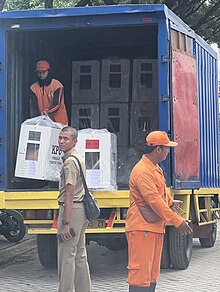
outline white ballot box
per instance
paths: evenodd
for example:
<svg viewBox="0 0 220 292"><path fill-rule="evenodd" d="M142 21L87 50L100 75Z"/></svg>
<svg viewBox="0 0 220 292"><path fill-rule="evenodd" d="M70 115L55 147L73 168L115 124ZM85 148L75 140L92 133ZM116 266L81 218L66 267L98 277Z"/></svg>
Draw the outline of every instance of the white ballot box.
<svg viewBox="0 0 220 292"><path fill-rule="evenodd" d="M115 134L111 133L105 129L101 130L91 129L86 129L78 131L78 141L76 146L78 150L81 154L85 160L86 168L86 181L89 189L96 190L116 190L117 188L116 182L117 172L117 138Z"/></svg>
<svg viewBox="0 0 220 292"><path fill-rule="evenodd" d="M62 158L61 160L62 151L59 150L58 142L59 132L64 127L60 124L52 122L48 117L44 116L40 116L32 119L29 119L22 123L21 127L19 143L18 148L16 165L15 172L15 176L19 177L43 180L58 181L60 178L60 171L62 167Z"/></svg>

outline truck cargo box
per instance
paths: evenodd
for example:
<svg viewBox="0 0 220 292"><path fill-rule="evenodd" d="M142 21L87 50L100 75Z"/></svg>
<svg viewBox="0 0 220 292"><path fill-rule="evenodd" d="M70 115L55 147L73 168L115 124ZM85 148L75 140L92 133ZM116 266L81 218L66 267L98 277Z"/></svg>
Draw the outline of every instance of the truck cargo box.
<svg viewBox="0 0 220 292"><path fill-rule="evenodd" d="M217 90L217 56L213 49L188 26L164 5L106 5L108 6L4 12L0 12L0 205L0 209L24 209L25 223L28 227L28 233L37 235L38 254L41 264L46 267L56 266L56 228L58 208L57 200L58 189L46 181L13 177L14 173L20 126L29 116L29 87L35 79L35 65L38 60L45 59L50 62L52 75L63 83L65 90L65 100L70 124L80 130L88 128L105 128L117 136L117 150L112 151L115 159L109 158L108 162L117 161L117 191L92 191L101 209L100 217L90 223L86 231L86 239L88 243L92 240L112 250L118 250L126 247L125 222L129 199L128 181L131 170L143 153L146 135L153 130L165 130L178 144L162 164L167 180L167 190L173 198L183 202L177 212L183 219L192 221L193 234L183 236L172 226L167 226L165 236L161 266L168 268L186 269L191 259L193 237L198 238L202 246L211 248L215 244L217 233L217 223L220 219L219 140L219 118ZM99 156L97 149L88 153L88 163ZM98 142L89 144L97 148ZM104 158L107 149L102 150Z"/></svg>
<svg viewBox="0 0 220 292"><path fill-rule="evenodd" d="M0 12L0 170L0 190L22 188L39 188L39 184L28 183L14 178L14 170L21 123L29 117L29 86L35 79L35 63L41 59L47 59L51 65L53 76L64 84L65 92L65 102L68 110L69 122L77 126L73 112L79 120L79 107L88 104L99 110L96 119L97 128L101 128L100 123L103 119L100 108L107 108L106 103L120 103L119 109L128 108L127 113L119 118L127 118L125 133L121 134L120 121L111 116L111 111L107 109L110 121L106 122L109 131L122 138L118 150L118 162L119 172L118 188L128 188L129 172L142 155L145 136L151 131L158 129L166 131L179 145L163 164L168 185L177 189L207 187L219 187L219 138L217 84L217 67L216 54L206 42L202 39L164 5L123 5L125 6L90 7L63 9L53 9L5 12ZM93 64L94 59L99 66L94 71L100 82L106 82L94 90L90 101L83 92L82 102L73 92L74 88L73 64ZM104 60L125 60L125 76L119 76L117 67ZM120 87L120 80L125 80L124 86L119 96L113 94L109 87L115 88ZM107 81L103 64L109 65L111 77ZM89 80L83 76L82 80Z"/></svg>

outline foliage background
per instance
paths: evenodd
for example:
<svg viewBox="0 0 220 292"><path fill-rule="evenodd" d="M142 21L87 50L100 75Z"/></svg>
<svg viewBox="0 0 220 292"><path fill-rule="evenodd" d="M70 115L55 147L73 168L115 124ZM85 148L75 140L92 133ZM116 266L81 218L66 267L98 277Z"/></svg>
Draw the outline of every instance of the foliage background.
<svg viewBox="0 0 220 292"><path fill-rule="evenodd" d="M97 5L131 4L165 4L185 22L200 35L210 43L216 42L220 48L220 0L0 0L0 8L3 8L5 10L15 10L49 8L57 8L70 7L90 5L90 6Z"/></svg>

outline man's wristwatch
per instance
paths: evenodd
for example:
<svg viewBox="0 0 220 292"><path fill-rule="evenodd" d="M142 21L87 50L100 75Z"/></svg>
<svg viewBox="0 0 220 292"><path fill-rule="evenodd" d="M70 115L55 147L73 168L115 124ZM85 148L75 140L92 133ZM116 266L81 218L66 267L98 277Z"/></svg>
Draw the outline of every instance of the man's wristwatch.
<svg viewBox="0 0 220 292"><path fill-rule="evenodd" d="M70 222L64 219L62 221L62 225L68 225L69 223Z"/></svg>

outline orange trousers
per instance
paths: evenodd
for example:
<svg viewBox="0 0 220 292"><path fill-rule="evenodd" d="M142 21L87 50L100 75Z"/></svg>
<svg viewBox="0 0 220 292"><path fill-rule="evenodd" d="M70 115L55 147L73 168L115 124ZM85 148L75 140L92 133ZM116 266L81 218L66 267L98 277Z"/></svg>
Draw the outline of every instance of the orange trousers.
<svg viewBox="0 0 220 292"><path fill-rule="evenodd" d="M146 286L150 286L151 283L156 283L158 277L160 273L160 264L162 252L164 234L150 232L148 231L131 231L126 233L128 244L128 284L132 286L138 286L142 287Z"/></svg>

